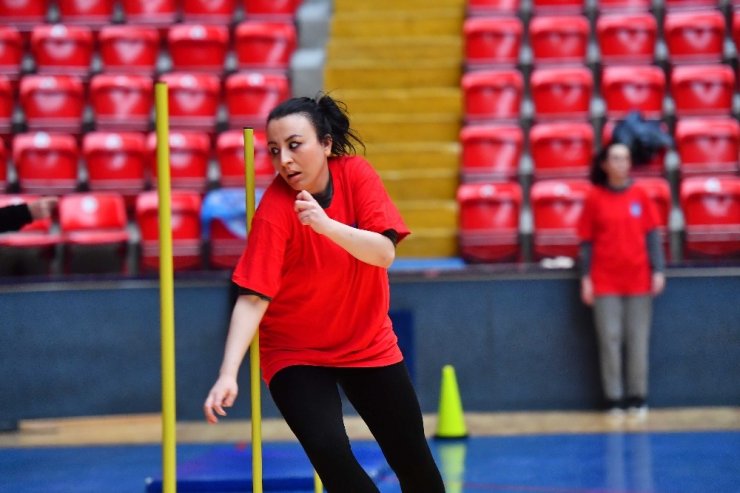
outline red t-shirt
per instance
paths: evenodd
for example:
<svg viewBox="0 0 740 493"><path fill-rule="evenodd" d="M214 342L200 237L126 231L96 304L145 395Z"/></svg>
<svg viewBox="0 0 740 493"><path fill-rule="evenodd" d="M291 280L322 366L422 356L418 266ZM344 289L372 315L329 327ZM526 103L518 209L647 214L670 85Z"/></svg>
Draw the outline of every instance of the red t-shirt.
<svg viewBox="0 0 740 493"><path fill-rule="evenodd" d="M582 241L592 241L591 276L595 295L636 295L649 293L651 289L651 272L646 240L646 233L658 226L658 218L653 203L641 188L631 185L625 190L617 191L601 186L594 186L587 197L578 227L578 234Z"/></svg>
<svg viewBox="0 0 740 493"><path fill-rule="evenodd" d="M266 190L253 219L246 248L231 277L236 284L270 297L271 301L260 325L261 368L267 384L278 370L293 365L307 365L349 367L366 367L390 365L403 360L389 317L389 283L386 269L361 262L326 237L301 224L293 208L297 193L278 175ZM410 233L384 188L380 178L364 158L358 156L329 158L329 168L333 182L333 197L330 205L325 211L330 218L361 229L381 233L392 228L397 232L399 241Z"/></svg>

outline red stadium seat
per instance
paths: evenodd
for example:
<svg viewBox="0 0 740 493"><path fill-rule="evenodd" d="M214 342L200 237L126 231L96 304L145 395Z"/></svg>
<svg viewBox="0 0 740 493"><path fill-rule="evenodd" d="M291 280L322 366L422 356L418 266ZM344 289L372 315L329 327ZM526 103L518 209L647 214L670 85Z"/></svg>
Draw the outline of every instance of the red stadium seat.
<svg viewBox="0 0 740 493"><path fill-rule="evenodd" d="M90 86L90 98L95 120L96 128L100 130L115 130L144 131L149 129L153 100L153 81L151 77L145 75L127 74L114 74L102 73L93 77Z"/></svg>
<svg viewBox="0 0 740 493"><path fill-rule="evenodd" d="M675 133L676 146L681 162L681 172L684 176L694 174L733 174L738 172L738 157L740 153L740 126L736 119L682 119L677 122Z"/></svg>
<svg viewBox="0 0 740 493"><path fill-rule="evenodd" d="M63 194L72 192L77 188L79 152L75 138L71 135L63 134L49 134L45 132L35 132L16 135L13 140L13 159L20 189L24 193L53 194Z"/></svg>
<svg viewBox="0 0 740 493"><path fill-rule="evenodd" d="M605 65L616 64L648 64L653 61L657 34L657 23L654 16L647 12L617 13L601 16L597 19L596 28L596 36L599 46L601 63Z"/></svg>
<svg viewBox="0 0 740 493"><path fill-rule="evenodd" d="M145 170L149 159L144 135L139 133L93 132L89 132L84 137L82 145L82 152L86 165L89 186L92 191L115 191L121 193L133 210L135 196L146 188Z"/></svg>
<svg viewBox="0 0 740 493"><path fill-rule="evenodd" d="M295 15L296 11L302 0L242 0L247 19L257 19L287 21L292 21Z"/></svg>
<svg viewBox="0 0 740 493"><path fill-rule="evenodd" d="M36 64L38 73L67 74L85 76L89 73L94 48L92 31L88 27L57 24L52 25L41 25L34 27L31 36L31 48Z"/></svg>
<svg viewBox="0 0 740 493"><path fill-rule="evenodd" d="M492 181L515 181L517 176L524 143L523 132L519 126L509 125L465 125L460 132L460 140L462 148L461 159L461 174L463 182Z"/></svg>
<svg viewBox="0 0 740 493"><path fill-rule="evenodd" d="M108 25L101 29L98 38L101 59L103 70L108 73L118 72L127 73L140 73L146 75L151 75L155 72L159 50L160 35L155 28L125 25Z"/></svg>
<svg viewBox="0 0 740 493"><path fill-rule="evenodd" d="M210 157L210 139L207 133L191 131L170 131L169 136L170 176L172 188L196 191L204 191L207 186L208 165ZM157 174L156 149L156 133L152 132L148 135L147 146L149 157L149 175L153 184L156 184Z"/></svg>
<svg viewBox="0 0 740 493"><path fill-rule="evenodd" d="M119 193L109 192L67 194L59 200L59 221L64 247L64 271L70 273L86 273L125 272L129 237L126 210L123 197Z"/></svg>
<svg viewBox="0 0 740 493"><path fill-rule="evenodd" d="M225 81L225 93L226 105L229 115L229 126L233 128L238 127L253 126L260 129L264 126L266 118L270 110L280 102L290 97L290 89L287 77L283 74L275 74L255 72L241 72L230 75Z"/></svg>
<svg viewBox="0 0 740 493"><path fill-rule="evenodd" d="M57 4L61 21L65 24L70 24L85 25L92 28L97 29L108 24L112 21L114 5L113 0L57 0Z"/></svg>
<svg viewBox="0 0 740 493"><path fill-rule="evenodd" d="M513 17L472 17L465 20L463 28L465 48L465 62L468 68L475 68L495 66L515 66L518 62L523 30L522 20Z"/></svg>
<svg viewBox="0 0 740 493"><path fill-rule="evenodd" d="M584 179L573 179L569 180L544 180L535 182L531 187L530 198L534 222L534 245L533 250L535 258L539 259L562 256L573 258L577 257L580 242L577 233L577 226L586 196L591 186L590 182Z"/></svg>
<svg viewBox="0 0 740 493"><path fill-rule="evenodd" d="M608 118L619 118L623 117L632 110L638 110L647 118L654 119L662 117L663 101L666 86L664 73L660 68L653 66L608 66L603 69L602 80L602 95L604 99Z"/></svg>
<svg viewBox="0 0 740 493"><path fill-rule="evenodd" d="M701 62L699 63L718 62L722 59L725 33L725 21L721 12L714 11L686 12L668 12L665 17L664 24L664 35L671 63Z"/></svg>
<svg viewBox="0 0 740 493"><path fill-rule="evenodd" d="M177 4L176 0L121 0L121 5L123 10L126 23L136 25L142 25L155 26L163 28L167 28L177 20Z"/></svg>
<svg viewBox="0 0 740 493"><path fill-rule="evenodd" d="M22 32L29 32L36 25L46 23L49 6L48 0L0 0L0 19L2 19L4 24L14 26Z"/></svg>
<svg viewBox="0 0 740 493"><path fill-rule="evenodd" d="M234 35L234 48L236 55L238 68L250 70L254 69L286 71L289 67L292 55L296 48L297 42L297 34L293 24L285 22L264 22L248 20L239 24L236 28Z"/></svg>
<svg viewBox="0 0 740 493"><path fill-rule="evenodd" d="M730 116L732 109L732 101L735 90L735 77L731 67L724 65L693 65L674 67L671 76L671 89L677 117L694 116Z"/></svg>
<svg viewBox="0 0 740 493"><path fill-rule="evenodd" d="M740 253L740 178L732 176L722 176L720 177L690 177L682 181L680 191L680 200L685 222L685 253L688 258L736 256Z"/></svg>
<svg viewBox="0 0 740 493"><path fill-rule="evenodd" d="M175 24L168 31L168 47L174 70L185 71L206 71L219 74L223 71L229 42L229 34L226 26L216 25L184 24Z"/></svg>
<svg viewBox="0 0 740 493"><path fill-rule="evenodd" d="M7 163L8 155L8 151L4 140L0 139L0 190L4 191L7 186L8 172Z"/></svg>
<svg viewBox="0 0 740 493"><path fill-rule="evenodd" d="M25 117L26 123L30 129L36 130L79 132L82 124L85 99L83 85L81 79L75 76L59 75L25 75L20 82L20 101Z"/></svg>
<svg viewBox="0 0 740 493"><path fill-rule="evenodd" d="M539 120L556 119L560 120L567 119L575 119L582 120L588 117L593 89L593 77L590 70L584 67L565 68L559 67L535 69L532 73L530 80L532 98L535 110L535 119Z"/></svg>
<svg viewBox="0 0 740 493"><path fill-rule="evenodd" d="M672 11L689 10L693 11L698 10L704 10L718 7L716 0L665 0L664 8L668 11Z"/></svg>
<svg viewBox="0 0 740 493"><path fill-rule="evenodd" d="M514 16L519 13L520 5L520 0L467 0L466 4L468 16L478 16L505 15Z"/></svg>
<svg viewBox="0 0 740 493"><path fill-rule="evenodd" d="M535 65L546 63L552 63L560 65L567 63L582 65L586 62L587 49L589 37L589 23L587 17L580 15L573 15L569 16L536 16L529 22L529 39Z"/></svg>
<svg viewBox="0 0 740 493"><path fill-rule="evenodd" d="M4 75L8 77L12 80L17 80L21 73L24 50L22 37L19 31L14 27L7 25L2 25L0 28L0 75Z"/></svg>
<svg viewBox="0 0 740 493"><path fill-rule="evenodd" d="M218 136L216 144L216 154L220 172L220 183L222 187L245 187L245 179L244 142L242 130L234 129L223 132ZM266 188L276 175L267 149L265 133L257 130L253 135L255 174L255 186L259 188Z"/></svg>
<svg viewBox="0 0 740 493"><path fill-rule="evenodd" d="M173 190L171 196L171 219L173 266L174 270L200 269L202 265L201 254L201 222L200 218L202 201L200 193L177 190ZM141 254L140 265L142 270L157 270L159 266L159 238L158 195L156 191L149 191L139 194L136 204L136 221L141 237Z"/></svg>
<svg viewBox="0 0 740 493"><path fill-rule="evenodd" d="M57 247L61 240L60 236L52 231L52 218L34 220L19 231L0 234L0 275L48 275L52 273ZM8 195L0 194L0 206L12 205L32 202L40 197L32 195Z"/></svg>
<svg viewBox="0 0 740 493"><path fill-rule="evenodd" d="M220 101L221 80L217 75L202 73L178 73L172 72L162 75L160 80L168 85L168 98L170 117L170 124L173 128L212 131L216 125L218 108Z"/></svg>
<svg viewBox="0 0 740 493"><path fill-rule="evenodd" d="M184 22L194 22L208 24L216 24L229 25L233 17L236 5L234 0L182 0L182 15Z"/></svg>
<svg viewBox="0 0 740 493"><path fill-rule="evenodd" d="M598 11L601 13L619 13L642 12L648 12L652 7L652 0L598 0Z"/></svg>
<svg viewBox="0 0 740 493"><path fill-rule="evenodd" d="M469 122L480 121L516 121L519 117L524 85L522 75L518 70L482 70L465 73L462 78L462 85L464 101L464 112L465 120Z"/></svg>
<svg viewBox="0 0 740 493"><path fill-rule="evenodd" d="M737 10L733 10L732 20L731 27L732 33L731 31L732 39L734 42L735 48L740 47L740 12Z"/></svg>
<svg viewBox="0 0 740 493"><path fill-rule="evenodd" d="M0 75L0 136L11 133L12 125L13 112L15 104L15 99L12 84L7 76Z"/></svg>
<svg viewBox="0 0 740 493"><path fill-rule="evenodd" d="M666 152L663 150L656 153L651 162L640 164L633 163L631 173L634 177L658 177L663 175L665 171L665 158ZM615 120L607 120L602 129L601 141L603 146L611 142L614 129L617 123ZM665 132L668 132L667 127L663 124L660 125Z"/></svg>
<svg viewBox="0 0 740 493"><path fill-rule="evenodd" d="M587 177L594 150L594 135L593 128L589 123L581 122L536 123L530 130L529 139L535 179L570 178Z"/></svg>
<svg viewBox="0 0 740 493"><path fill-rule="evenodd" d="M585 6L583 0L532 0L532 4L533 10L536 15L545 14L575 14L583 12Z"/></svg>
<svg viewBox="0 0 740 493"><path fill-rule="evenodd" d="M467 262L489 262L518 260L520 252L519 243L519 221L522 199L521 187L518 183L508 182L506 183L480 183L460 185L457 192L457 199L460 210L460 254Z"/></svg>

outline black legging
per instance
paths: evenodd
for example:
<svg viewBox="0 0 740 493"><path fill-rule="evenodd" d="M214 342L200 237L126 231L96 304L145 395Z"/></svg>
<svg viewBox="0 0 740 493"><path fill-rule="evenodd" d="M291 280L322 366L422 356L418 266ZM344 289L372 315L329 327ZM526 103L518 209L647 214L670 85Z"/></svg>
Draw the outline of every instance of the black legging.
<svg viewBox="0 0 740 493"><path fill-rule="evenodd" d="M343 421L339 384L375 437L389 464L396 474L404 493L440 493L445 491L443 482L425 438L420 407L405 365L401 362L387 367L371 368L336 368L305 366L292 366L279 371L272 379L269 387L272 397L287 423L300 442L329 493L375 493L379 491L353 455Z"/></svg>

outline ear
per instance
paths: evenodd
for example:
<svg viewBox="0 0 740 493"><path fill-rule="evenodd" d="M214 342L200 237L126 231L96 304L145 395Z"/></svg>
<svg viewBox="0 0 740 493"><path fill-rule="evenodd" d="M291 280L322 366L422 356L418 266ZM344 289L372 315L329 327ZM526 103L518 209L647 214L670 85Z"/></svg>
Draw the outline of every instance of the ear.
<svg viewBox="0 0 740 493"><path fill-rule="evenodd" d="M330 134L326 134L322 140L322 144L325 156L330 158L332 150L333 140Z"/></svg>

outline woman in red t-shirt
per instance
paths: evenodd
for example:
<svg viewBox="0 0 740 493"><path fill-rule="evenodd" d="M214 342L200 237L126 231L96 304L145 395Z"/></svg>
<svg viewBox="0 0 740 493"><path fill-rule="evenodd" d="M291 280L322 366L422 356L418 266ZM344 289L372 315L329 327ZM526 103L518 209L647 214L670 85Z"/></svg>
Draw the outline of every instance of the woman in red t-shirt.
<svg viewBox="0 0 740 493"><path fill-rule="evenodd" d="M653 296L661 293L665 286L664 261L657 228L658 222L654 206L647 194L630 180L631 158L629 147L613 141L605 147L595 159L591 171L591 180L594 185L586 200L578 228L581 244L581 296L584 303L593 307L599 350L603 389L610 415L617 417L622 415L625 408L633 416L644 418L647 412L648 372L648 350ZM626 381L622 377L622 362L624 358Z"/></svg>
<svg viewBox="0 0 740 493"><path fill-rule="evenodd" d="M207 421L215 423L233 403L238 392L236 374L259 325L262 374L281 413L301 443L328 492L378 492L376 487L353 455L344 426L339 386L369 427L399 479L403 491L422 493L444 492L444 485L425 438L420 407L388 316L390 296L387 269L395 258L395 244L410 233L376 173L365 159L355 155L353 141L362 145L351 128L342 105L326 95L318 98L293 98L277 106L267 118L267 146L278 175L266 190L255 213L245 250L231 277L241 290L233 311L220 374L203 405Z"/></svg>

